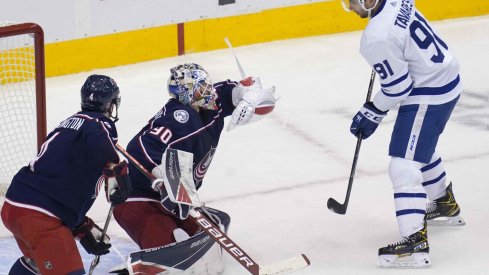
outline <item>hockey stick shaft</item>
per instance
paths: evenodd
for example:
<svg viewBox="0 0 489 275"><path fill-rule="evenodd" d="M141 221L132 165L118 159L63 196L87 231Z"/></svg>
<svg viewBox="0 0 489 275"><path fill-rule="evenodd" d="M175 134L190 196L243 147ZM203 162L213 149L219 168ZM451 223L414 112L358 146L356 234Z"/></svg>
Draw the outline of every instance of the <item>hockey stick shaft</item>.
<svg viewBox="0 0 489 275"><path fill-rule="evenodd" d="M196 224L237 261L253 275L266 274L273 274L275 273L263 272L270 270L274 272L278 270L283 273L287 272L291 272L307 266L311 264L305 255L298 256L287 260L287 261L282 262L282 265L275 265L264 268L260 266L242 249L233 241L216 225L212 222L204 215L202 213L200 209L192 209L190 212L191 217L195 220ZM117 150L125 157L145 176L151 181L156 180L156 177L143 166L120 145L116 144Z"/></svg>
<svg viewBox="0 0 489 275"><path fill-rule="evenodd" d="M111 221L112 214L115 206L113 205L112 204L109 210L101 236L100 240L103 241L106 235L110 221ZM100 255L97 255L93 261L91 263L89 271L89 275L92 275L94 270L98 264L100 260Z"/></svg>
<svg viewBox="0 0 489 275"><path fill-rule="evenodd" d="M361 145L363 139L361 132L357 140L353 161L352 165L346 194L344 203L340 204L339 202L332 198L329 199L327 203L329 209L334 212L338 214L345 214L347 209L352 188L354 178L355 174L360 151ZM376 73L374 70L372 70L366 98L366 102L370 101Z"/></svg>
<svg viewBox="0 0 489 275"><path fill-rule="evenodd" d="M230 50L231 50L237 64L238 68L240 72L241 78L244 79L246 78L246 75L243 68L242 67L240 62L237 57L237 56L234 51L233 47L229 39L227 37L225 38L224 39L225 43L227 44Z"/></svg>

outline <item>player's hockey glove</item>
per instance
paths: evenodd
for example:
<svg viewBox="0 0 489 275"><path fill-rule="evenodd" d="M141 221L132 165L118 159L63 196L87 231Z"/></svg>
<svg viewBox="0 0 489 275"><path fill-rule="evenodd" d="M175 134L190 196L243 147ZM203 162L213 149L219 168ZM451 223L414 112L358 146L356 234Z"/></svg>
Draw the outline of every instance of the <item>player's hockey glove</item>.
<svg viewBox="0 0 489 275"><path fill-rule="evenodd" d="M108 163L106 169L104 167L103 174L105 181L105 188L107 201L113 204L119 204L125 202L132 191L132 187L128 170L127 161L123 161L117 164L113 163Z"/></svg>
<svg viewBox="0 0 489 275"><path fill-rule="evenodd" d="M98 255L103 255L109 253L109 249L111 246L110 239L106 234L103 241L101 241L102 229L93 222L93 220L86 216L84 222L72 230L73 235L80 243L83 247L89 254Z"/></svg>
<svg viewBox="0 0 489 275"><path fill-rule="evenodd" d="M375 107L372 102L366 102L357 114L353 117L353 121L350 127L350 132L357 137L361 134L362 140L367 138L374 133L376 129L381 121L386 115L388 111L382 111Z"/></svg>
<svg viewBox="0 0 489 275"><path fill-rule="evenodd" d="M240 81L239 85L232 90L232 99L233 103L236 107L232 114L230 122L228 126L228 130L234 129L237 126L245 125L259 120L272 111L275 105L276 100L275 93L275 87L273 86L267 89L263 89L259 78L249 77Z"/></svg>
<svg viewBox="0 0 489 275"><path fill-rule="evenodd" d="M190 206L185 204L181 204L173 202L169 199L168 194L165 188L162 178L164 178L164 167L161 165L153 168L152 173L157 179L152 183L152 188L160 193L160 202L163 207L168 213L177 218L181 220L187 219L190 210Z"/></svg>

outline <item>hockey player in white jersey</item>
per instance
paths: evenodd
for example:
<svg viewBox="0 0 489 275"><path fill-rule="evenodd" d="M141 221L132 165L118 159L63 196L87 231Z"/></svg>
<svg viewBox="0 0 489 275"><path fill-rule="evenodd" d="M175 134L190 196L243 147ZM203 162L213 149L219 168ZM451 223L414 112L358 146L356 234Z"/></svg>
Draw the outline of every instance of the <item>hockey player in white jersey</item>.
<svg viewBox="0 0 489 275"><path fill-rule="evenodd" d="M366 139L372 134L388 111L399 104L399 109L392 134L389 149L391 160L389 166L389 175L393 186L396 216L401 237L401 241L379 249L378 264L382 267L426 267L430 266L427 224L438 224L461 225L466 224L460 216L460 209L454 198L451 184L446 187L446 176L441 157L436 152L437 142L462 92L462 86L459 74L459 63L450 51L447 45L436 33L422 14L415 8L413 0L341 0L344 6L348 11L353 11L362 18L370 18L362 37L360 51L362 55L379 76L381 87L371 102L367 102L354 117L350 129L353 135Z"/></svg>

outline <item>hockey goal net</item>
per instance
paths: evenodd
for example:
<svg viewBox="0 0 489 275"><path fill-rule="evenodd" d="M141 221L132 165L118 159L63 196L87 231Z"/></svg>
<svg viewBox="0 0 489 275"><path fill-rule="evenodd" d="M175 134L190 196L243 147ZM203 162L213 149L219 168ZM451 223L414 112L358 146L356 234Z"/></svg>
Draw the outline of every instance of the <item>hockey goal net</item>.
<svg viewBox="0 0 489 275"><path fill-rule="evenodd" d="M42 28L38 25L33 23L23 23L19 24L4 22L0 22L0 157L0 197L4 196L12 178L20 168L28 164L35 156L46 135L45 85L44 58L44 40Z"/></svg>

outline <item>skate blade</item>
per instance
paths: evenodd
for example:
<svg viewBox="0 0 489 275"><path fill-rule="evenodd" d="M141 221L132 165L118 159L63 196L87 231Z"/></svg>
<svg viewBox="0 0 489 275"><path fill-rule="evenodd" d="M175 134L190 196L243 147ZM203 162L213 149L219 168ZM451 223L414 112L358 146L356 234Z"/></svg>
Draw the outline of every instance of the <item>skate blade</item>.
<svg viewBox="0 0 489 275"><path fill-rule="evenodd" d="M452 217L438 217L434 219L431 220L427 220L427 224L433 226L462 226L466 224L463 218L459 215Z"/></svg>
<svg viewBox="0 0 489 275"><path fill-rule="evenodd" d="M414 253L409 255L379 255L377 263L379 267L384 268L404 268L408 269L419 268L430 268L431 264L428 253Z"/></svg>

